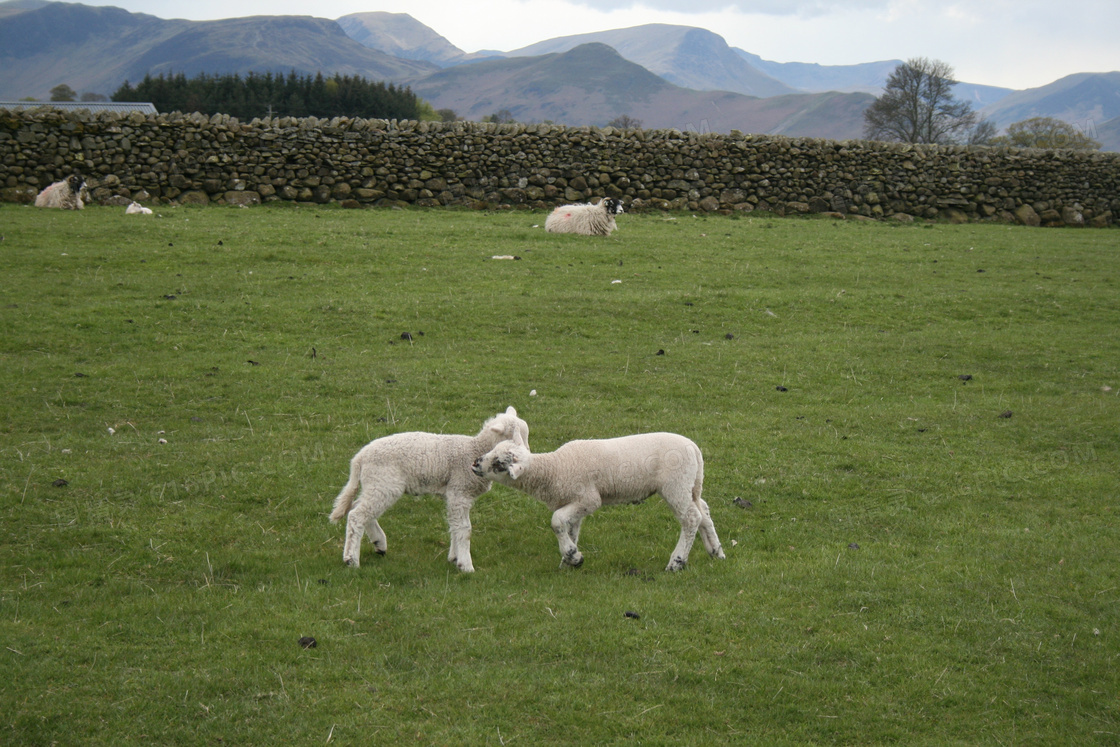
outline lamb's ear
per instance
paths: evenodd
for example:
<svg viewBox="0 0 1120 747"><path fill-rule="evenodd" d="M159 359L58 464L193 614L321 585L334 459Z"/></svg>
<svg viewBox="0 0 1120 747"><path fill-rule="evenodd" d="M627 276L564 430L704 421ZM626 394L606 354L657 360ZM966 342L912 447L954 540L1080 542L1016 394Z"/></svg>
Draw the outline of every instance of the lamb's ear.
<svg viewBox="0 0 1120 747"><path fill-rule="evenodd" d="M515 458L509 466L508 473L511 478L515 480L519 478L523 473L525 468L524 464Z"/></svg>
<svg viewBox="0 0 1120 747"><path fill-rule="evenodd" d="M520 428L515 428L514 432L510 440L516 445L522 447L527 448L527 445L521 434Z"/></svg>
<svg viewBox="0 0 1120 747"><path fill-rule="evenodd" d="M517 417L517 413L514 407L512 406L508 406L505 414L515 417Z"/></svg>

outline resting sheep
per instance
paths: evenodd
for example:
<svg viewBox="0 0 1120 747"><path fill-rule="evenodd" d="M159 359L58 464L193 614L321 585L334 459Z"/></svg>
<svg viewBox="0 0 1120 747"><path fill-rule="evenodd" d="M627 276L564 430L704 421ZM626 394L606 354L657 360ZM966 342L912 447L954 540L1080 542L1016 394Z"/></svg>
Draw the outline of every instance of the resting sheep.
<svg viewBox="0 0 1120 747"><path fill-rule="evenodd" d="M612 198L606 198L595 204L584 204L566 205L555 208L546 219L545 226L546 232L555 233L572 233L591 236L606 236L616 229L615 215L624 212L620 201Z"/></svg>
<svg viewBox="0 0 1120 747"><path fill-rule="evenodd" d="M703 478L703 458L699 447L687 437L671 433L650 433L603 440L579 440L568 442L553 452L532 454L525 443L515 438L499 444L475 462L472 469L477 476L516 488L544 502L553 512L551 526L558 539L562 562L576 568L584 561L577 545L582 520L603 505L641 502L657 492L663 497L681 523L681 533L666 570L676 571L684 568L698 530L707 552L716 559L725 557L706 503L701 497Z"/></svg>
<svg viewBox="0 0 1120 747"><path fill-rule="evenodd" d="M66 180L53 183L40 192L35 201L35 207L81 210L84 206L81 196L81 192L85 185L83 178L78 174L73 174Z"/></svg>
<svg viewBox="0 0 1120 747"><path fill-rule="evenodd" d="M149 208L145 207L134 201L126 207L125 213L130 215L133 214L138 214L151 215L153 211Z"/></svg>
<svg viewBox="0 0 1120 747"><path fill-rule="evenodd" d="M349 480L335 500L330 519L334 524L347 515L343 561L353 567L359 567L362 535L367 533L379 555L387 551L386 536L376 520L405 493L412 495L436 494L445 496L450 534L449 562L454 562L462 572L474 571L470 550L471 527L469 514L474 500L490 489L491 483L475 475L471 470L473 461L501 442L515 437L527 443L529 426L510 408L488 420L477 436L432 434L423 432L399 433L374 440L361 449L351 460Z"/></svg>

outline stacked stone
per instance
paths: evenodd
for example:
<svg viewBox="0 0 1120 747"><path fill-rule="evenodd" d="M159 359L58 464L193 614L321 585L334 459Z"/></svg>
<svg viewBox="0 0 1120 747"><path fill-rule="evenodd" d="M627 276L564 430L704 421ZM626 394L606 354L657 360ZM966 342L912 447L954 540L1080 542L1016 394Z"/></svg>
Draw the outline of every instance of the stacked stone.
<svg viewBox="0 0 1120 747"><path fill-rule="evenodd" d="M41 108L0 112L0 201L29 202L43 186L78 171L86 177L94 203L155 203L251 205L274 200L314 203L336 202L348 207L391 205L543 208L602 197L620 198L629 210L685 210L728 213L764 210L779 214L823 213L866 219L996 220L1043 226L1110 226L1120 214L1120 153L915 145L751 135L539 125L276 117L242 122L224 115L65 112Z"/></svg>

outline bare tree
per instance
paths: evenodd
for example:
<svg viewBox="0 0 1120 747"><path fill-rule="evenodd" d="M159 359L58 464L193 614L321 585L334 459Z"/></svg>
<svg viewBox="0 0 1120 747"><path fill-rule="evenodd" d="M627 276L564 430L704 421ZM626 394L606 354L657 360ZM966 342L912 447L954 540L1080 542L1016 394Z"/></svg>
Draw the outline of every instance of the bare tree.
<svg viewBox="0 0 1120 747"><path fill-rule="evenodd" d="M617 117L608 123L608 126L620 129L638 129L642 127L642 121L634 118L626 114Z"/></svg>
<svg viewBox="0 0 1120 747"><path fill-rule="evenodd" d="M884 93L865 113L865 135L868 139L937 144L956 142L966 136L976 124L977 117L968 102L954 99L951 88L956 84L952 67L943 62L924 58L913 58L895 68L888 78Z"/></svg>

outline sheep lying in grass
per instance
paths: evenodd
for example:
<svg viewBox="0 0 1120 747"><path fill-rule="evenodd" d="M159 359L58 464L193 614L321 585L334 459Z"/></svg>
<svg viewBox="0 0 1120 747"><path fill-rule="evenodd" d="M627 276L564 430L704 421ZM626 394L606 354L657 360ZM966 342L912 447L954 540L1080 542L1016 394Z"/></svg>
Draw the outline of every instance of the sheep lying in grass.
<svg viewBox="0 0 1120 747"><path fill-rule="evenodd" d="M499 444L475 462L472 469L477 476L516 488L544 502L553 512L551 526L557 537L563 563L577 568L584 560L577 546L582 520L603 505L641 502L655 493L660 493L681 523L681 533L666 570L676 571L684 568L698 530L707 552L716 559L725 557L706 503L701 497L703 478L703 458L699 447L688 438L672 433L650 433L603 440L577 440L566 443L554 452L532 454L525 443L515 438Z"/></svg>
<svg viewBox="0 0 1120 747"><path fill-rule="evenodd" d="M75 173L65 180L51 184L40 192L35 201L35 207L78 210L83 209L84 205L81 195L81 190L86 186L82 177Z"/></svg>
<svg viewBox="0 0 1120 747"><path fill-rule="evenodd" d="M405 493L412 495L436 494L445 496L450 534L449 562L454 562L462 572L474 571L470 550L470 510L475 499L490 489L491 483L475 475L471 469L473 461L501 442L515 437L527 443L529 426L510 408L488 420L477 436L432 434L423 432L399 433L374 440L361 449L351 460L349 480L335 500L330 519L334 524L347 515L346 534L343 555L344 563L354 567L360 566L361 537L367 533L379 555L387 551L386 536L376 520Z"/></svg>
<svg viewBox="0 0 1120 747"><path fill-rule="evenodd" d="M606 236L616 229L615 215L624 212L620 201L608 197L595 204L581 204L560 206L554 209L547 218L545 224L546 233L572 233L591 236Z"/></svg>
<svg viewBox="0 0 1120 747"><path fill-rule="evenodd" d="M135 214L151 215L153 211L149 208L145 207L134 201L126 207L125 213L130 215Z"/></svg>

